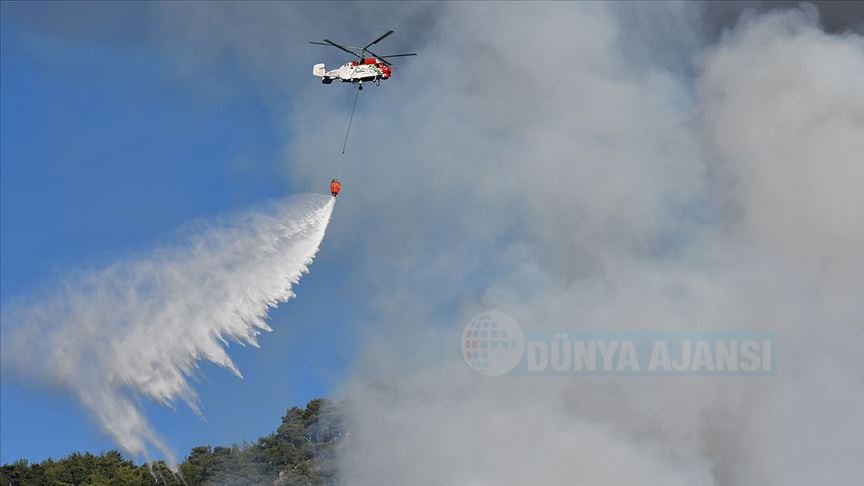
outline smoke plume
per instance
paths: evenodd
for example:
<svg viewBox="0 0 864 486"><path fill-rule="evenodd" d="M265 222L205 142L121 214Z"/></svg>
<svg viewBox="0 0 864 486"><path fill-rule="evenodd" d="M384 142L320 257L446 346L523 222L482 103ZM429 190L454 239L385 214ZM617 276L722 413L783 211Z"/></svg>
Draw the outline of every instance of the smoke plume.
<svg viewBox="0 0 864 486"><path fill-rule="evenodd" d="M386 157L368 159L354 177L362 188L339 230L364 236L355 271L379 277L364 289L377 320L364 326L363 355L341 393L348 398L351 445L342 449L342 473L348 484L539 484L763 485L856 484L862 456L864 385L861 373L864 271L862 218L864 207L864 39L855 33L825 33L813 8L750 13L716 37L707 36L699 23L699 4L513 4L450 4L417 62L398 70L386 93L386 110L366 101L356 125L401 136L387 138ZM778 336L778 376L764 379L721 378L518 378L488 379L474 374L458 357L458 331L471 317L490 307L510 313L526 328L557 330L765 330ZM312 132L296 147L292 161L324 148ZM313 164L291 166L294 174L314 180L325 176ZM376 153L378 138L354 142L359 153ZM307 126L324 126L322 119L303 118Z"/></svg>

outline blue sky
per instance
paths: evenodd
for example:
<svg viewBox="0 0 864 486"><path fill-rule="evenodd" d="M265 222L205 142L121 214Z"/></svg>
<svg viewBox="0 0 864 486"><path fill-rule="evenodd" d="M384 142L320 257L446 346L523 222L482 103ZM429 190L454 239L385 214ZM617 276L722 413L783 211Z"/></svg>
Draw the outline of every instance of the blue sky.
<svg viewBox="0 0 864 486"><path fill-rule="evenodd" d="M2 24L2 68L0 72L2 154L2 265L0 275L2 301L26 294L65 270L107 261L116 255L140 248L192 219L208 217L292 192L292 183L274 165L289 138L251 80L235 66L222 66L220 83L231 96L202 96L194 85L177 80L176 69L150 44L133 41L122 43L71 40L11 20ZM206 417L204 422L180 404L175 410L155 405L146 406L154 426L181 457L195 444L229 444L273 432L286 408L327 394L332 384L342 376L351 356L351 335L338 325L338 316L352 305L340 292L335 269L339 263L328 259L325 252L296 290L300 297L272 313L271 326L277 331L263 337L260 351L233 346L230 353L246 377L242 381L222 369L205 365L197 387ZM115 448L73 397L23 381L4 369L0 413L0 463L23 457L33 460L63 456L75 450L97 451Z"/></svg>

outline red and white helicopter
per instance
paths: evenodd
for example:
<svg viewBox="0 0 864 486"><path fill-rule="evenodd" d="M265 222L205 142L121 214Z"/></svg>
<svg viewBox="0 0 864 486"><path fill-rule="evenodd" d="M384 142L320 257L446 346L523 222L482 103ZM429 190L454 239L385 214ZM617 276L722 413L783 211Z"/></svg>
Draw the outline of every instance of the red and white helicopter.
<svg viewBox="0 0 864 486"><path fill-rule="evenodd" d="M398 57L415 56L417 53L412 53L381 56L374 53L368 49L395 32L390 30L365 46L361 47L343 46L327 39L322 42L310 42L311 44L335 47L358 58L347 63L336 69L327 71L323 62L313 66L313 75L322 78L322 83L331 84L335 79L343 82L359 84L361 91L363 81L372 82L377 86L383 80L389 79L392 74L392 64L386 59ZM370 54L375 57L366 57Z"/></svg>

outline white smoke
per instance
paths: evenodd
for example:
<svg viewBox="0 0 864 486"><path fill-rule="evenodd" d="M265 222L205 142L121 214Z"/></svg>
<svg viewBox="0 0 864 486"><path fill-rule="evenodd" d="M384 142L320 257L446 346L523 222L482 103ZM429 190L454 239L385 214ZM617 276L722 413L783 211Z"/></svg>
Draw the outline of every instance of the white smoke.
<svg viewBox="0 0 864 486"><path fill-rule="evenodd" d="M621 16L611 4L467 4L451 4L410 82L395 78L387 88L388 111L360 114L360 125L407 133L387 146L389 157L364 162L363 193L347 212L376 211L378 227L339 229L367 236L365 270L392 265L398 288L388 280L368 291L379 320L362 346L363 354L345 388L352 436L341 455L342 474L348 484L773 485L858 484L862 459L864 377L861 373L864 271L864 190L864 40L857 34L832 35L823 31L812 8L753 15L708 46L680 48L687 69L668 70L669 50L652 58L653 47L679 39L678 33L625 23L647 21L650 16ZM517 378L489 379L473 374L457 356L460 325L490 306L511 313L524 327L560 330L611 329L735 329L772 331L778 338L778 375L770 378L592 379ZM688 4L651 4L653 18L691 15ZM355 150L374 151L375 139L356 142ZM312 137L298 155L318 149ZM440 68L428 82L429 64ZM323 177L310 165L310 179ZM450 349L455 361L439 358ZM410 65L397 75L410 77Z"/></svg>
<svg viewBox="0 0 864 486"><path fill-rule="evenodd" d="M199 414L198 399L187 378L194 374L199 360L207 360L242 376L225 350L230 341L258 347L257 335L270 329L265 321L269 309L294 297L293 289L316 255L332 213L335 199L318 195L292 197L215 222L197 224L176 242L97 270L82 271L66 278L48 295L33 295L29 302L17 301L3 307L3 361L21 372L72 389L105 430L128 453L151 458L151 447L162 453L169 464L177 464L174 456L149 424L133 395L140 394L169 406L180 399Z"/></svg>

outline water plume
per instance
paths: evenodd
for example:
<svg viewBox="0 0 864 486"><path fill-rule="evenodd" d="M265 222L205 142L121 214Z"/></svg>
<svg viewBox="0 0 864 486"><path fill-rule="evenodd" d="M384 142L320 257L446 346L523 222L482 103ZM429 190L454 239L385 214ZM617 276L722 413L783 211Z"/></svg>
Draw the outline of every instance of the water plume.
<svg viewBox="0 0 864 486"><path fill-rule="evenodd" d="M154 448L173 466L176 458L150 425L134 395L142 395L168 406L181 401L200 414L197 395L187 379L194 374L199 360L207 360L243 377L225 350L230 342L258 347L257 336L271 329L266 322L268 310L294 297L293 288L312 262L323 238L335 204L334 199L316 194L291 197L213 221L195 223L160 247L120 260L98 269L82 270L63 277L49 291L36 293L3 306L3 362L30 377L71 389L104 429L127 453L149 459Z"/></svg>

